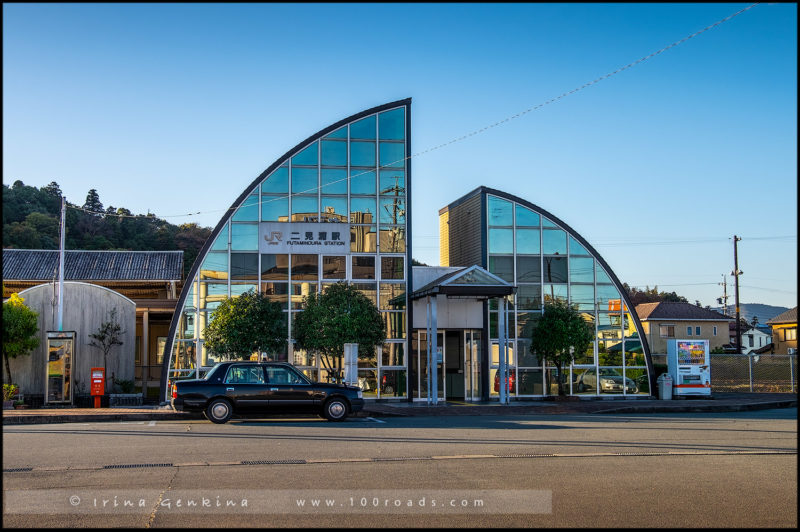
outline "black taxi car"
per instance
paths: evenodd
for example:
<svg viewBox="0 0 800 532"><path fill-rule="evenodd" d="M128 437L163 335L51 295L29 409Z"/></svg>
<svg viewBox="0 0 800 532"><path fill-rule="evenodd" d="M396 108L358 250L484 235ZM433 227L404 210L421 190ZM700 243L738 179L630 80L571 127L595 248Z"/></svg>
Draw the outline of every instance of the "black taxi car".
<svg viewBox="0 0 800 532"><path fill-rule="evenodd" d="M203 379L177 381L173 384L171 404L174 410L203 412L208 419L215 423L225 423L234 415L282 414L287 413L308 413L317 414L331 421L342 421L349 415L361 410L364 405L362 391L359 387L312 382L292 365L287 363L268 362L227 361L216 364Z"/></svg>

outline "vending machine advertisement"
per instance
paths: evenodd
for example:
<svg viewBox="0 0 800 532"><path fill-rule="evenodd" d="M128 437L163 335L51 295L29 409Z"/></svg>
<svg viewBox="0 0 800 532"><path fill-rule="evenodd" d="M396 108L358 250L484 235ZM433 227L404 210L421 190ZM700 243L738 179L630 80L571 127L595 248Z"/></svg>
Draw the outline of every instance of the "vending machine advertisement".
<svg viewBox="0 0 800 532"><path fill-rule="evenodd" d="M668 340L667 345L667 361L668 371L673 381L673 396L687 396L692 395L711 396L709 340L686 340Z"/></svg>

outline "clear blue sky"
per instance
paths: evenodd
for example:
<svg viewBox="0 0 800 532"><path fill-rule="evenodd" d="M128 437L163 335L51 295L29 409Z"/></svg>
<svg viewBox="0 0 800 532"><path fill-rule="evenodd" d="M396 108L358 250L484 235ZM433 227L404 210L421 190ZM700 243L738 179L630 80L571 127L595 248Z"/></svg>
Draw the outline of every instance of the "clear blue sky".
<svg viewBox="0 0 800 532"><path fill-rule="evenodd" d="M174 223L196 222L213 228L226 208L271 163L307 136L360 110L412 96L412 153L418 153L545 102L656 51L742 9L745 4L3 4L3 182L42 186L56 180L71 203L82 204L89 189L96 188L104 206L123 206L136 213L152 212ZM603 256L621 280L635 286L655 286L713 306L723 290L718 284L733 268L733 234L740 235L741 301L794 307L797 303L797 5L762 3L727 22L620 73L523 116L413 160L413 242L415 259L438 265L438 209L482 184L517 195L554 214L584 236Z"/></svg>

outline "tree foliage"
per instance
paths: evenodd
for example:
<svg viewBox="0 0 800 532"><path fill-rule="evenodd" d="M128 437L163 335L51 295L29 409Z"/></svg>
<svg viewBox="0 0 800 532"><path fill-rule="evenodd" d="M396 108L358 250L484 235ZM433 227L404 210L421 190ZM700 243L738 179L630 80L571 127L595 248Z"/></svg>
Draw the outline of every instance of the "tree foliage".
<svg viewBox="0 0 800 532"><path fill-rule="evenodd" d="M12 377L10 369L9 359L27 355L39 345L40 341L37 335L39 329L37 324L38 314L26 306L22 297L15 293L3 304L2 320L3 326L3 353L8 384L12 383Z"/></svg>
<svg viewBox="0 0 800 532"><path fill-rule="evenodd" d="M574 353L581 353L586 351L592 343L594 335L593 327L585 321L577 310L560 300L545 303L544 312L532 330L530 350L557 368L558 376L558 395L565 395L564 382L562 368L567 368L574 357Z"/></svg>
<svg viewBox="0 0 800 532"><path fill-rule="evenodd" d="M318 352L321 356L322 364L337 380L341 380L343 352L345 343L358 343L360 357L372 357L376 346L383 344L386 338L386 327L379 311L375 304L352 285L340 282L328 287L322 294L311 294L304 299L304 310L293 318L292 332L298 348Z"/></svg>
<svg viewBox="0 0 800 532"><path fill-rule="evenodd" d="M187 275L206 240L211 235L211 229L188 223L177 226L151 215L134 215L126 208L109 206L104 209L96 189L91 188L82 207L67 201L65 245L67 249L100 250L161 251L180 250L184 252L184 275ZM61 211L61 189L55 181L39 189L26 185L18 180L10 187L3 184L3 247L21 249L59 249Z"/></svg>
<svg viewBox="0 0 800 532"><path fill-rule="evenodd" d="M265 294L258 294L251 290L235 298L227 298L213 312L205 331L205 346L220 357L231 359L247 359L254 353L268 352L273 353L284 349L286 345L286 334L287 330L286 317L279 303L272 301Z"/></svg>
<svg viewBox="0 0 800 532"><path fill-rule="evenodd" d="M635 306L643 303L662 302L682 302L687 303L688 301L685 297L677 295L677 292L667 292L659 291L657 285L651 289L648 285L644 290L640 290L634 287L630 287L627 283L623 283L623 287L626 291L630 299L632 305Z"/></svg>
<svg viewBox="0 0 800 532"><path fill-rule="evenodd" d="M116 346L123 345L121 338L125 332L122 327L117 318L117 308L109 310L109 319L101 324L96 332L87 335L92 339L88 345L100 349L103 355L103 364L105 377L107 381L112 377L108 375L107 366L108 357L112 349Z"/></svg>

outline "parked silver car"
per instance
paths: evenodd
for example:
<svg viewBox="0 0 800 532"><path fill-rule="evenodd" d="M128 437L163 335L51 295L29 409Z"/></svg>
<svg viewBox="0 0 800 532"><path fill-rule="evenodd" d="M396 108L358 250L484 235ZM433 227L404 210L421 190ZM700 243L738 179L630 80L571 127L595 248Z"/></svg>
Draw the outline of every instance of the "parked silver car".
<svg viewBox="0 0 800 532"><path fill-rule="evenodd" d="M599 386L599 392L623 393L623 385L626 393L633 394L638 393L638 388L632 379L624 377L613 369L607 368L600 368L599 373L599 385L597 370L593 368L590 368L576 378L575 386L578 392L592 391Z"/></svg>

